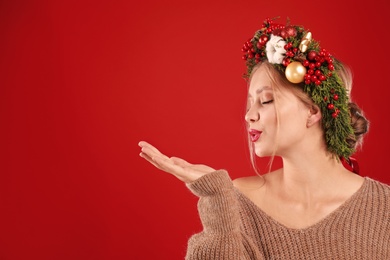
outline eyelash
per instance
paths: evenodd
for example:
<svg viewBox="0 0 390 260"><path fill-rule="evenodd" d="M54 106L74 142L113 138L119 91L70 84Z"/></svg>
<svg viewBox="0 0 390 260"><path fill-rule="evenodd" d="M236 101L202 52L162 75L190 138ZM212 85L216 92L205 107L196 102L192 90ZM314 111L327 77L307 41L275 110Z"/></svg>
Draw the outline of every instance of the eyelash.
<svg viewBox="0 0 390 260"><path fill-rule="evenodd" d="M268 100L270 101L261 102L262 105L267 104L269 104L273 102L273 100Z"/></svg>

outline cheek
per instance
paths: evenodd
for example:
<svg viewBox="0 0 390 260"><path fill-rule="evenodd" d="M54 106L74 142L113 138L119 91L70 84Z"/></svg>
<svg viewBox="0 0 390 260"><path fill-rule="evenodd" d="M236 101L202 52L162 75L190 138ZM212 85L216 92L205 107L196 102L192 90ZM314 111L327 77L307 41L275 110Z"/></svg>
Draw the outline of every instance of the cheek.
<svg viewBox="0 0 390 260"><path fill-rule="evenodd" d="M301 129L305 127L306 127L307 119L306 117L302 116L302 114L298 113L294 113L292 110L289 114L288 112L283 118L282 117L280 123L281 125L291 129L291 130L296 129Z"/></svg>
<svg viewBox="0 0 390 260"><path fill-rule="evenodd" d="M306 113L308 112L304 112L300 109L295 108L297 107L292 107L280 113L280 137L282 138L286 137L292 139L299 138L303 135L305 134L306 127L307 121L307 117Z"/></svg>
<svg viewBox="0 0 390 260"><path fill-rule="evenodd" d="M265 128L276 127L277 123L277 117L276 112L274 108L270 108L266 111L263 111L263 113L260 113L260 117L262 124Z"/></svg>

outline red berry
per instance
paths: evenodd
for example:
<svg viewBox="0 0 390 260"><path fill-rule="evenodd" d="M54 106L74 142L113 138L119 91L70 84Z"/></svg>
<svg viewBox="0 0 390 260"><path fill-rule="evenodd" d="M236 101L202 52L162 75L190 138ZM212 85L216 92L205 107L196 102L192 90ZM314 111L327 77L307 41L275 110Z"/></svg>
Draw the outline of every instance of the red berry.
<svg viewBox="0 0 390 260"><path fill-rule="evenodd" d="M284 39L285 39L289 36L287 36L287 33L283 28L280 32L280 36Z"/></svg>
<svg viewBox="0 0 390 260"><path fill-rule="evenodd" d="M319 78L321 81L325 81L326 79L327 78L323 75L320 75Z"/></svg>
<svg viewBox="0 0 390 260"><path fill-rule="evenodd" d="M336 94L334 94L333 98L334 100L338 100L339 98L340 97Z"/></svg>
<svg viewBox="0 0 390 260"><path fill-rule="evenodd" d="M311 75L311 80L312 82L316 82L317 80L317 78L314 74L312 77Z"/></svg>
<svg viewBox="0 0 390 260"><path fill-rule="evenodd" d="M333 114L332 112L332 117L335 118L339 115L335 112Z"/></svg>
<svg viewBox="0 0 390 260"><path fill-rule="evenodd" d="M243 55L242 58L243 60L247 60L247 55Z"/></svg>
<svg viewBox="0 0 390 260"><path fill-rule="evenodd" d="M315 83L317 86L321 84L321 81L320 80L316 80Z"/></svg>
<svg viewBox="0 0 390 260"><path fill-rule="evenodd" d="M287 51L286 54L286 56L293 57L294 55L295 54L291 51Z"/></svg>
<svg viewBox="0 0 390 260"><path fill-rule="evenodd" d="M325 95L324 100L324 101L328 101L326 100L328 99Z"/></svg>
<svg viewBox="0 0 390 260"><path fill-rule="evenodd" d="M262 35L259 40L259 42L262 41L260 42L264 42L264 45L269 39L267 35Z"/></svg>
<svg viewBox="0 0 390 260"><path fill-rule="evenodd" d="M305 74L304 79L306 80L310 80L311 76L310 74Z"/></svg>
<svg viewBox="0 0 390 260"><path fill-rule="evenodd" d="M308 60L304 60L302 64L304 65L302 66L308 67L310 63L309 62Z"/></svg>
<svg viewBox="0 0 390 260"><path fill-rule="evenodd" d="M329 64L328 67L329 70L333 71L334 69L334 65L333 64Z"/></svg>
<svg viewBox="0 0 390 260"><path fill-rule="evenodd" d="M309 80L305 80L305 84L307 85L311 83L311 80L307 79Z"/></svg>
<svg viewBox="0 0 390 260"><path fill-rule="evenodd" d="M307 56L309 60L314 60L317 55L318 54L314 51L310 51Z"/></svg>
<svg viewBox="0 0 390 260"><path fill-rule="evenodd" d="M252 59L254 57L253 53L249 53L248 56L248 58Z"/></svg>
<svg viewBox="0 0 390 260"><path fill-rule="evenodd" d="M284 30L286 31L287 37L294 37L298 34L297 33L296 29L292 26L287 26Z"/></svg>
<svg viewBox="0 0 390 260"><path fill-rule="evenodd" d="M316 76L318 76L322 75L322 72L320 70L316 70L315 73Z"/></svg>
<svg viewBox="0 0 390 260"><path fill-rule="evenodd" d="M285 58L286 59L283 59L282 63L286 68L290 63L290 59L289 58Z"/></svg>
<svg viewBox="0 0 390 260"><path fill-rule="evenodd" d="M318 69L321 65L321 63L320 62L316 62L315 65Z"/></svg>
<svg viewBox="0 0 390 260"><path fill-rule="evenodd" d="M334 109L334 105L331 103L329 103L327 107L329 110L333 110Z"/></svg>
<svg viewBox="0 0 390 260"><path fill-rule="evenodd" d="M315 67L315 63L310 63L309 66L310 69L314 69Z"/></svg>
<svg viewBox="0 0 390 260"><path fill-rule="evenodd" d="M335 90L332 88L330 91L332 94L335 93Z"/></svg>
<svg viewBox="0 0 390 260"><path fill-rule="evenodd" d="M310 75L313 75L314 74L314 70L312 69L310 69L306 72Z"/></svg>
<svg viewBox="0 0 390 260"><path fill-rule="evenodd" d="M277 27L274 27L272 34L276 36L280 36L280 34L281 30L280 30L279 26L275 26Z"/></svg>

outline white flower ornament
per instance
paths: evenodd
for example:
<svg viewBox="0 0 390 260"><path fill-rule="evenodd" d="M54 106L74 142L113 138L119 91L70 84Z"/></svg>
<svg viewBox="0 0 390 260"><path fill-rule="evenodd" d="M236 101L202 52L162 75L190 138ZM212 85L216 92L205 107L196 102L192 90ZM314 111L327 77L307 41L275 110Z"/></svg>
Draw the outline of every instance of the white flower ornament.
<svg viewBox="0 0 390 260"><path fill-rule="evenodd" d="M266 53L268 61L272 64L281 64L285 56L286 50L285 51L284 47L286 44L282 37L271 34L270 40L267 42L266 47Z"/></svg>

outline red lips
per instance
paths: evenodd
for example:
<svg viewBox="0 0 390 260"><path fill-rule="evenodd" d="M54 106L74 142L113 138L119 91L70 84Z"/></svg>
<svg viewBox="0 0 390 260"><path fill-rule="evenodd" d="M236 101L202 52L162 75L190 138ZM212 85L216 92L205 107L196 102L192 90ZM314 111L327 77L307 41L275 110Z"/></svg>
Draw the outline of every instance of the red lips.
<svg viewBox="0 0 390 260"><path fill-rule="evenodd" d="M259 139L262 132L254 129L249 129L248 131L252 142L256 142Z"/></svg>

